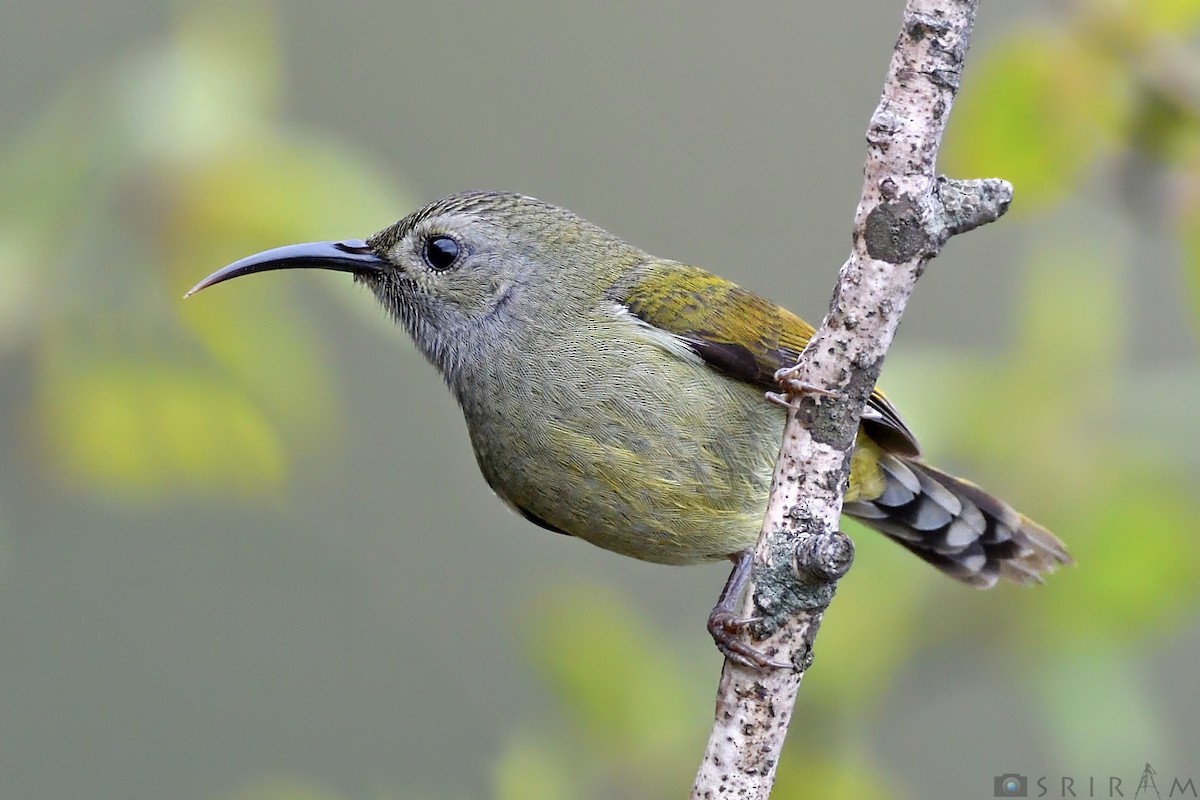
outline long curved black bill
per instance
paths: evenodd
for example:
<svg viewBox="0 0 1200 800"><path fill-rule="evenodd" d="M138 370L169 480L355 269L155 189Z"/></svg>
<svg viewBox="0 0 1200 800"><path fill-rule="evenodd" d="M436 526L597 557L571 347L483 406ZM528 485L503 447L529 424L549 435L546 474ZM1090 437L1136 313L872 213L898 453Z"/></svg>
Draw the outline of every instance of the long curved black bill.
<svg viewBox="0 0 1200 800"><path fill-rule="evenodd" d="M240 276L273 270L307 268L349 272L359 276L383 271L387 264L374 253L362 240L347 240L339 242L318 242L290 245L272 249L249 256L228 265L206 277L188 291L183 297L188 297L205 288Z"/></svg>

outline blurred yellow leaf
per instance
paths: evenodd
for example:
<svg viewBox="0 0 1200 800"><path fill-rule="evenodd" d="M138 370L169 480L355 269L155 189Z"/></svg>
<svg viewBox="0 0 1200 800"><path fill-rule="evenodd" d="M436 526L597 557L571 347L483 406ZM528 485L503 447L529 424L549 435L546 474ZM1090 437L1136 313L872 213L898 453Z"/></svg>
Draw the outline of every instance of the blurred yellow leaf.
<svg viewBox="0 0 1200 800"><path fill-rule="evenodd" d="M280 69L274 22L265 3L193 4L182 10L175 35L112 69L90 70L64 92L0 159L0 305L0 331L7 346L30 345L36 355L37 395L31 401L52 464L76 483L143 497L173 489L250 491L284 481L291 442L315 443L338 428L337 405L322 342L284 284L252 281L184 303L179 297L188 286L228 261L258 249L315 238L363 237L400 214L380 170L334 142L292 133L278 120Z"/></svg>
<svg viewBox="0 0 1200 800"><path fill-rule="evenodd" d="M1123 16L1126 23L1152 32L1188 35L1200 21L1200 0L1123 0L1126 12Z"/></svg>
<svg viewBox="0 0 1200 800"><path fill-rule="evenodd" d="M1061 198L1090 166L1107 142L1112 142L1126 117L1125 77L1114 63L1080 44L1071 36L1047 29L1032 29L1010 37L972 66L971 81L965 82L942 153L950 172L962 175L1000 176L1014 183L1016 210L1036 208Z"/></svg>
<svg viewBox="0 0 1200 800"><path fill-rule="evenodd" d="M150 494L178 486L181 479L205 488L245 492L280 483L286 472L284 452L277 435L247 398L228 386L172 364L129 360L119 355L102 358L61 347L43 357L36 405L51 460L67 475L87 485L94 485L118 494Z"/></svg>
<svg viewBox="0 0 1200 800"><path fill-rule="evenodd" d="M1093 502L1076 522L1069 544L1079 566L1055 576L1033 596L1021 597L1025 633L1036 635L1044 641L1059 641L1067 631L1076 643L1124 641L1161 633L1190 618L1200 597L1200 584L1196 583L1194 565L1200 561L1200 540L1193 534L1200 520L1187 489L1170 474L1154 468L1146 455L1132 450L1122 453L1109 480L1093 488Z"/></svg>
<svg viewBox="0 0 1200 800"><path fill-rule="evenodd" d="M660 634L648 628L642 617L608 590L587 586L555 587L552 601L543 602L531 622L531 644L534 662L580 716L579 722L598 745L613 753L633 755L642 765L661 762L689 764L694 743L692 723L699 719L695 699L711 695L711 687L702 672L679 662Z"/></svg>
<svg viewBox="0 0 1200 800"><path fill-rule="evenodd" d="M311 443L325 442L337 426L335 397L326 367L326 349L300 316L286 306L286 300L293 295L282 287L269 287L267 280L254 285L250 281L236 287L220 287L226 291L198 296L188 300L182 317L219 368L211 379L226 382L233 391L243 392L293 438Z"/></svg>
<svg viewBox="0 0 1200 800"><path fill-rule="evenodd" d="M280 60L275 33L276 26L264 2L242 3L202 3L185 5L173 38L136 56L117 71L114 107L136 152L164 159L202 158L264 133L274 118L279 104Z"/></svg>
<svg viewBox="0 0 1200 800"><path fill-rule="evenodd" d="M582 793L569 774L565 765L567 758L560 752L552 752L548 745L530 736L518 734L509 740L493 768L492 777L493 794L496 800L557 800L582 797Z"/></svg>
<svg viewBox="0 0 1200 800"><path fill-rule="evenodd" d="M818 752L798 752L796 748L788 748L779 763L772 797L784 799L793 798L819 798L823 800L901 800L905 796L894 781L879 771L878 765L864 755L851 748L832 748Z"/></svg>
<svg viewBox="0 0 1200 800"><path fill-rule="evenodd" d="M203 169L185 170L173 176L177 200L164 236L167 272L179 287L187 286L225 263L260 249L316 239L365 238L394 214L396 205L376 172L333 145L293 141L249 142L203 164ZM350 282L346 275L270 276L207 292L180 304L181 318L215 361L262 403L267 413L292 433L309 438L332 427L334 400L325 369L324 348L294 305L292 286L307 282Z"/></svg>
<svg viewBox="0 0 1200 800"><path fill-rule="evenodd" d="M220 231L226 241L291 244L299 237L364 238L401 216L400 204L378 166L370 164L331 141L293 136L269 138L246 140L193 168L181 163L182 170L172 176L180 188L180 202L171 225L171 234L197 244L213 231Z"/></svg>

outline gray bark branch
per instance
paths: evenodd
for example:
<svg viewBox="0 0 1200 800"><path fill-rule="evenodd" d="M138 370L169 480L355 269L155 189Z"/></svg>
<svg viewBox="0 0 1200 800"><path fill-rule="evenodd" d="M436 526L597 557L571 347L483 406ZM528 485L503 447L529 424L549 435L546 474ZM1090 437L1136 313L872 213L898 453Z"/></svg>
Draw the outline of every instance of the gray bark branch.
<svg viewBox="0 0 1200 800"><path fill-rule="evenodd" d="M791 372L796 386L818 387L835 395L794 390L767 511L756 550L751 584L741 607L741 616L758 620L752 627L756 647L773 660L793 664L795 668L760 671L726 660L720 679L713 730L690 796L694 798L768 798L804 671L812 661L813 643L823 614L853 557L853 545L837 528L859 421L918 276L951 236L998 219L1008 208L1013 187L1000 179L960 181L937 177L934 163L963 68L979 0L908 0L880 102L869 123L863 189L854 220L852 253L841 269L828 314Z"/></svg>

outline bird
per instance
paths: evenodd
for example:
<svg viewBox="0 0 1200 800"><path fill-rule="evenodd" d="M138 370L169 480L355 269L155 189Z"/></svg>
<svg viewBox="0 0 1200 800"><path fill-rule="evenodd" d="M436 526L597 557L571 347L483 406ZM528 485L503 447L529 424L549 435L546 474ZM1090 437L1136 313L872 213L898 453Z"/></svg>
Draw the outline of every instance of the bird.
<svg viewBox="0 0 1200 800"><path fill-rule="evenodd" d="M649 254L563 208L516 192L468 191L435 200L367 239L285 245L240 259L204 278L187 295L233 278L271 270L305 268L343 271L368 288L440 373L463 413L479 470L495 494L530 523L627 556L666 565L732 560L735 566L707 625L721 652L738 662L763 667L764 657L741 635L746 623L731 612L745 586L787 414L764 396L777 388L776 372L793 365L815 329L790 311L711 272ZM861 415L842 513L878 531L948 576L972 587L989 588L1002 579L1025 585L1072 561L1064 545L1051 532L987 491L924 462L915 436L886 395L875 389Z"/></svg>

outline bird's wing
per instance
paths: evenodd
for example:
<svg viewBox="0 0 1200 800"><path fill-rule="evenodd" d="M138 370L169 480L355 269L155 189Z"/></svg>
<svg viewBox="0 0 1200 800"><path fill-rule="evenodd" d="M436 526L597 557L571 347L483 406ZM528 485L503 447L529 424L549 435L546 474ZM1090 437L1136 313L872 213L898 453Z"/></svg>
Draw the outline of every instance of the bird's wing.
<svg viewBox="0 0 1200 800"><path fill-rule="evenodd" d="M709 366L727 376L770 391L779 389L774 377L775 371L792 365L815 331L809 324L787 310L732 283L699 269L671 262L651 262L617 298L630 313L646 323L678 337ZM863 425L874 440L887 449L901 455L918 456L918 443L889 400L876 388L863 414Z"/></svg>

